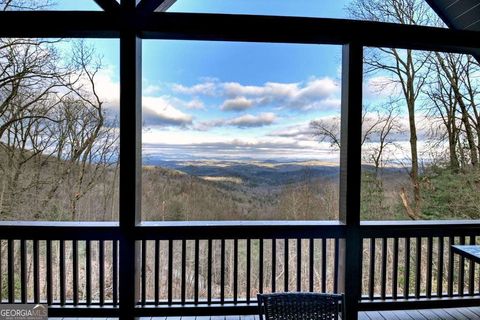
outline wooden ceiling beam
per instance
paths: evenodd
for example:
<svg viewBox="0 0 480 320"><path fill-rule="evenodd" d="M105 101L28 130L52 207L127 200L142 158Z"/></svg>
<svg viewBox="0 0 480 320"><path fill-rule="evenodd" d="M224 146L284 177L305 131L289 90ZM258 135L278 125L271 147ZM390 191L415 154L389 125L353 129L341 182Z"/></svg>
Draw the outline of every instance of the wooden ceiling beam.
<svg viewBox="0 0 480 320"><path fill-rule="evenodd" d="M175 0L143 0L137 5L137 9L142 11L145 12L165 12L177 1Z"/></svg>
<svg viewBox="0 0 480 320"><path fill-rule="evenodd" d="M132 30L144 39L168 39L218 41L238 41L343 45L354 42L366 47L390 47L463 53L472 53L480 47L480 32L376 22L337 19L267 16L184 13L153 13L146 15L137 11L125 12L119 10L115 12L51 11L32 12L22 11L0 12L0 37L103 38L118 38L121 30ZM19 24L18 21L29 21L29 24Z"/></svg>
<svg viewBox="0 0 480 320"><path fill-rule="evenodd" d="M99 6L105 11L110 11L117 10L120 8L120 4L117 1L113 0L94 0L97 4Z"/></svg>

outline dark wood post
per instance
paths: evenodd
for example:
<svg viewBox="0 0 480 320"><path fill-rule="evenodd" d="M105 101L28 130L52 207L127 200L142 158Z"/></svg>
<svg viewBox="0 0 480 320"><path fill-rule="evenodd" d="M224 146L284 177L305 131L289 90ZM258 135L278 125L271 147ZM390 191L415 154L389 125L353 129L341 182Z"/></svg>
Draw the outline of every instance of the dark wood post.
<svg viewBox="0 0 480 320"><path fill-rule="evenodd" d="M346 309L346 320L358 320L358 304L361 293L361 250L362 246L359 232L360 218L361 167L362 99L363 63L363 48L360 44L352 43L343 45L342 64L342 93L341 116L341 142L340 165L340 191L339 220L346 226L346 239L341 241L340 249L339 278L339 291L345 293Z"/></svg>
<svg viewBox="0 0 480 320"><path fill-rule="evenodd" d="M120 247L120 270L119 274L120 308L120 319L133 319L135 306L138 300L139 288L139 249L135 239L135 227L140 222L141 176L141 81L141 41L132 27L134 24L126 21L120 35L120 192L119 222L121 234ZM135 18L135 12L136 0L121 0L121 9L126 17Z"/></svg>

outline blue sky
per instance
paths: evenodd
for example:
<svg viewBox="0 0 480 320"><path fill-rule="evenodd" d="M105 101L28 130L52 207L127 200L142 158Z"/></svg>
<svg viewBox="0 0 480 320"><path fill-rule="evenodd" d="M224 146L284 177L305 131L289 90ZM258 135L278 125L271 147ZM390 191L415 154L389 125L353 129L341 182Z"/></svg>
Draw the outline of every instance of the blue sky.
<svg viewBox="0 0 480 320"><path fill-rule="evenodd" d="M318 17L341 18L345 16L343 8L347 0L250 0L178 0L168 11L171 12L191 12L214 13L262 14L269 15L308 16ZM57 4L51 9L60 10L101 10L93 0L53 0Z"/></svg>
<svg viewBox="0 0 480 320"><path fill-rule="evenodd" d="M145 159L184 159L211 158L234 159L238 158L271 159L314 159L337 163L339 155L329 144L320 142L313 135L309 125L310 120L322 119L329 122L340 115L341 46L189 41L145 40L143 44L143 113L144 129L143 138ZM178 0L168 11L181 12L230 13L309 16L333 18L344 18L346 14L344 9L349 0L322 1L316 0ZM92 40L99 54L103 56L104 70L99 76L99 87L107 104L114 110L118 105L118 63L119 59L118 40ZM57 9L82 10L99 10L93 1L60 0ZM374 100L387 97L392 92L374 93L366 80L366 100ZM378 76L374 81L382 81L382 76Z"/></svg>
<svg viewBox="0 0 480 320"><path fill-rule="evenodd" d="M147 157L176 158L234 158L248 157L258 159L292 158L305 159L320 158L326 161L336 161L338 157L329 147L318 142L307 132L309 121L319 117L338 114L340 91L340 47L330 46L186 41L167 41L158 40L143 42L144 120L149 130L143 134L144 153ZM224 13L344 17L344 1L321 1L311 0L289 1L269 0L261 1L209 0L205 1L183 0L176 3L169 11L188 12ZM155 107L163 104L163 112ZM175 113L174 108L182 113Z"/></svg>

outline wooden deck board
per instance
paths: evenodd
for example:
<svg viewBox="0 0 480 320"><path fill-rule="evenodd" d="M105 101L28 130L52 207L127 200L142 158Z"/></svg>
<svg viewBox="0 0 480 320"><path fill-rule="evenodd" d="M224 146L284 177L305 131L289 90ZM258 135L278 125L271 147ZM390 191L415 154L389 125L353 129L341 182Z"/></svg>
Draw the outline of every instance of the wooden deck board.
<svg viewBox="0 0 480 320"><path fill-rule="evenodd" d="M372 312L367 313L367 317L371 320L385 320L385 318L379 313L381 312L374 311Z"/></svg>
<svg viewBox="0 0 480 320"><path fill-rule="evenodd" d="M470 308L463 308L461 309L457 309L458 311L464 315L469 319L480 319L480 308L476 308L477 312L470 310Z"/></svg>
<svg viewBox="0 0 480 320"><path fill-rule="evenodd" d="M428 319L432 319L445 320L445 319L440 313L440 315L433 310L425 309L424 310L420 310L420 312L424 317L424 318Z"/></svg>
<svg viewBox="0 0 480 320"><path fill-rule="evenodd" d="M479 317L480 320L480 307L470 307L468 308L464 308L466 309Z"/></svg>
<svg viewBox="0 0 480 320"><path fill-rule="evenodd" d="M383 312L379 312L384 319L391 320L401 320L402 318L397 315L394 311L381 311ZM408 320L410 320L409 318Z"/></svg>
<svg viewBox="0 0 480 320"><path fill-rule="evenodd" d="M457 309L452 309L450 310L445 310L445 312L449 314L457 320L469 320L471 319L462 313Z"/></svg>
<svg viewBox="0 0 480 320"><path fill-rule="evenodd" d="M398 311L385 311L381 313L384 315L384 318L390 320L390 319L401 320L411 320L415 319L414 317L410 315L410 312ZM423 318L419 318L419 320L424 320Z"/></svg>

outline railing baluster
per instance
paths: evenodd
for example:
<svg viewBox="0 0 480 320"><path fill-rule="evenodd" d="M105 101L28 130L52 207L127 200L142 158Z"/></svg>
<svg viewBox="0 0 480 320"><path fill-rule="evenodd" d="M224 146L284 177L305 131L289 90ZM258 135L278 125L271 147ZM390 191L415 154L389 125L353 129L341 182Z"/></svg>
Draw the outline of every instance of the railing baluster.
<svg viewBox="0 0 480 320"><path fill-rule="evenodd" d="M194 300L195 304L197 304L199 300L199 272L200 256L199 254L200 250L199 245L200 247L200 243L199 239L195 239L194 258L195 269L194 274Z"/></svg>
<svg viewBox="0 0 480 320"><path fill-rule="evenodd" d="M220 246L220 273L220 299L221 303L224 303L225 295L225 239L221 239Z"/></svg>
<svg viewBox="0 0 480 320"><path fill-rule="evenodd" d="M85 251L86 265L86 302L87 306L90 306L92 302L92 285L91 287L92 282L91 275L92 277L91 271L92 273L91 252L91 241L87 240L85 245L86 247Z"/></svg>
<svg viewBox="0 0 480 320"><path fill-rule="evenodd" d="M387 238L384 237L382 240L382 255L381 276L381 298L385 300L386 294L386 289L387 269L387 244L388 246Z"/></svg>
<svg viewBox="0 0 480 320"><path fill-rule="evenodd" d="M301 278L302 274L301 270L302 260L301 262L302 256L302 254L301 249L302 251L301 239L299 238L298 237L296 241L297 243L297 256L296 271L297 275L296 280L296 289L299 293L301 290Z"/></svg>
<svg viewBox="0 0 480 320"><path fill-rule="evenodd" d="M392 264L393 268L392 273L392 295L393 299L397 299L398 287L398 272L399 244L399 240L396 236L393 240L393 253Z"/></svg>
<svg viewBox="0 0 480 320"><path fill-rule="evenodd" d="M263 293L264 290L263 285L264 263L263 258L264 260L264 241L263 239L259 239L259 293Z"/></svg>
<svg viewBox="0 0 480 320"><path fill-rule="evenodd" d="M453 251L450 247L455 244L455 240L453 236L449 236L449 250L448 271L448 296L451 297L453 296L454 274L454 256Z"/></svg>
<svg viewBox="0 0 480 320"><path fill-rule="evenodd" d="M460 296L464 296L464 290L465 270L465 260L463 256L460 256L459 259L459 275L458 288L458 292ZM465 245L465 236L461 236L460 239L460 243L461 245Z"/></svg>
<svg viewBox="0 0 480 320"><path fill-rule="evenodd" d="M27 303L27 264L27 257L26 240L22 239L21 241L20 256L21 262L20 260L21 268L21 302L23 303Z"/></svg>
<svg viewBox="0 0 480 320"><path fill-rule="evenodd" d="M168 304L171 305L173 300L173 240L168 240L168 294L167 298L168 300ZM209 263L211 263L210 259L209 258ZM210 251L209 249L209 255L210 253L211 249ZM208 257L211 258L211 257L212 256Z"/></svg>
<svg viewBox="0 0 480 320"><path fill-rule="evenodd" d="M233 299L234 303L237 303L238 299L238 239L234 239L234 255L233 260L234 258L233 265L233 269L234 267L233 274Z"/></svg>
<svg viewBox="0 0 480 320"><path fill-rule="evenodd" d="M100 306L104 306L105 296L104 290L105 284L105 253L104 240L100 240L98 250L99 250L98 254L99 258L99 300Z"/></svg>
<svg viewBox="0 0 480 320"><path fill-rule="evenodd" d="M276 259L277 255L276 248L276 239L272 239L272 254L271 258L272 264L272 276L271 280L272 292L276 292Z"/></svg>
<svg viewBox="0 0 480 320"><path fill-rule="evenodd" d="M315 239L311 238L309 240L309 291L312 292L314 291L314 251L315 253L314 246L314 240Z"/></svg>
<svg viewBox="0 0 480 320"><path fill-rule="evenodd" d="M339 238L335 238L334 245L335 245L334 250L334 278L333 280L334 286L333 290L335 294L336 293L338 292L338 284L339 260L339 253L340 249L339 242L340 239Z"/></svg>
<svg viewBox="0 0 480 320"><path fill-rule="evenodd" d="M59 278L60 284L60 303L63 307L64 306L66 301L66 290L65 286L66 280L65 259L65 241L60 239L59 244L59 274L60 280Z"/></svg>
<svg viewBox="0 0 480 320"><path fill-rule="evenodd" d="M46 243L46 267L47 297L47 303L48 305L52 305L53 299L53 292L52 263L52 248L51 240L47 240Z"/></svg>
<svg viewBox="0 0 480 320"><path fill-rule="evenodd" d="M444 237L439 237L438 240L438 258L437 279L437 296L442 298L443 294L443 283L444 275L443 277L444 259Z"/></svg>
<svg viewBox="0 0 480 320"><path fill-rule="evenodd" d="M154 297L155 305L159 306L160 296L160 266L160 240L155 240L154 255L155 253L154 260Z"/></svg>
<svg viewBox="0 0 480 320"><path fill-rule="evenodd" d="M426 292L427 298L431 298L432 292L432 276L433 256L433 238L428 236L427 241L427 260L426 287Z"/></svg>
<svg viewBox="0 0 480 320"><path fill-rule="evenodd" d="M285 238L284 241L284 291L287 292L289 291L289 247L289 243L288 239Z"/></svg>
<svg viewBox="0 0 480 320"><path fill-rule="evenodd" d="M146 270L147 249L147 244L146 240L142 240L141 243L141 305L145 307L146 301L146 290L147 292L146 285L146 277L147 279Z"/></svg>
<svg viewBox="0 0 480 320"><path fill-rule="evenodd" d="M251 239L247 239L247 240L246 247L247 245L246 251L247 249L246 258L246 302L250 302L251 278Z"/></svg>
<svg viewBox="0 0 480 320"><path fill-rule="evenodd" d="M376 239L374 238L370 238L370 254L369 275L369 298L370 300L374 300L375 273L375 261L376 243Z"/></svg>
<svg viewBox="0 0 480 320"><path fill-rule="evenodd" d="M14 257L14 240L10 239L9 239L7 244L8 246L8 298L8 302L10 303L14 303L15 301L15 282L14 278L15 278Z"/></svg>
<svg viewBox="0 0 480 320"><path fill-rule="evenodd" d="M471 259L469 262L469 295L473 295L474 293L474 289L475 271L475 264ZM476 241L475 240L475 236L470 236L470 245L475 245Z"/></svg>
<svg viewBox="0 0 480 320"><path fill-rule="evenodd" d="M112 249L112 267L113 271L112 274L112 283L113 281L112 289L112 293L113 305L116 306L118 305L118 253L118 241L114 240L112 244L113 248Z"/></svg>
<svg viewBox="0 0 480 320"><path fill-rule="evenodd" d="M208 238L208 246L207 271L207 300L208 304L210 304L212 299L212 240Z"/></svg>
<svg viewBox="0 0 480 320"><path fill-rule="evenodd" d="M326 281L327 275L326 277L327 271L327 240L326 238L322 238L322 264L321 268L322 276L322 283L321 288L322 292L326 292Z"/></svg>
<svg viewBox="0 0 480 320"><path fill-rule="evenodd" d="M415 295L416 299L419 299L420 295L421 283L421 259L422 241L421 237L417 237L416 240L416 268L415 273L416 271L415 278Z"/></svg>
<svg viewBox="0 0 480 320"><path fill-rule="evenodd" d="M73 279L72 283L73 289L73 301L75 306L78 305L79 301L79 275L78 254L78 242L77 240L73 240L72 245L72 262L73 266L72 275Z"/></svg>
<svg viewBox="0 0 480 320"><path fill-rule="evenodd" d="M186 300L186 241L184 238L182 241L182 263L181 270L182 268L181 281L181 300L182 304L185 304Z"/></svg>
<svg viewBox="0 0 480 320"><path fill-rule="evenodd" d="M405 254L404 283L404 290L403 295L404 293L404 298L407 299L409 298L410 284L410 238L406 236L405 241Z"/></svg>

